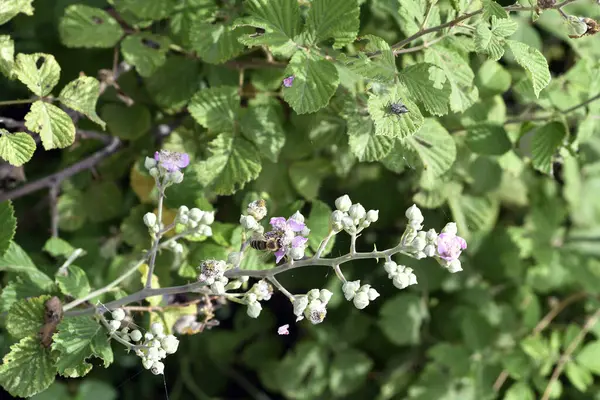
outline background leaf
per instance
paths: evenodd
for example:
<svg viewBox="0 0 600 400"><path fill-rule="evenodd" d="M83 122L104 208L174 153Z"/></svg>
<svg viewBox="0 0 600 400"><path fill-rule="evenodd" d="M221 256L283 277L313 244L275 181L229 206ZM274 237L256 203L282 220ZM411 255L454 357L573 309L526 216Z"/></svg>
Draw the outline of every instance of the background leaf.
<svg viewBox="0 0 600 400"><path fill-rule="evenodd" d="M0 157L8 161L11 165L18 166L22 165L31 159L35 151L36 147L35 141L31 136L24 132L10 133L6 130L0 129Z"/></svg>
<svg viewBox="0 0 600 400"><path fill-rule="evenodd" d="M107 48L114 47L123 34L123 30L119 24L112 16L102 9L88 6L83 4L74 4L67 7L64 15L61 19L59 25L59 32L62 43L68 47Z"/></svg>

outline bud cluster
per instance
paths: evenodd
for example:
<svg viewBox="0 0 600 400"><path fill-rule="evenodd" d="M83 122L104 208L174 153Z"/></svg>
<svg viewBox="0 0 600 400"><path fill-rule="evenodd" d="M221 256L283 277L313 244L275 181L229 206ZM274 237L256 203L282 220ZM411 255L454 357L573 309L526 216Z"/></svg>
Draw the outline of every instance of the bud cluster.
<svg viewBox="0 0 600 400"><path fill-rule="evenodd" d="M309 320L312 324L320 324L325 318L327 313L326 306L334 293L326 289L312 289L305 295L296 296L293 303L294 313L297 317L296 321L299 321L305 318Z"/></svg>
<svg viewBox="0 0 600 400"><path fill-rule="evenodd" d="M226 262L221 260L210 259L202 262L197 269L199 270L198 281L203 282L210 286L211 290L216 294L225 294L225 287L228 283L228 278L223 275L227 269L227 265Z"/></svg>
<svg viewBox="0 0 600 400"><path fill-rule="evenodd" d="M273 291L273 287L268 283L264 280L262 280L253 285L253 287L244 295L243 300L247 305L247 315L253 318L257 318L262 310L262 305L261 307L260 301L267 301L271 298Z"/></svg>
<svg viewBox="0 0 600 400"><path fill-rule="evenodd" d="M184 225L187 230L199 235L206 236L212 236L212 230L210 226L214 221L214 212L204 211L197 208L188 209L186 206L180 206L174 221L178 224Z"/></svg>
<svg viewBox="0 0 600 400"><path fill-rule="evenodd" d="M258 223L267 215L266 201L262 199L259 199L248 204L247 211L247 215L241 215L240 219L240 223L245 230L251 231L261 235L264 231L264 227Z"/></svg>
<svg viewBox="0 0 600 400"><path fill-rule="evenodd" d="M180 169L187 167L190 161L188 154L184 153L175 152L167 150L162 150L155 153L154 158L146 157L144 164L150 175L156 179L163 178L162 184L165 187L175 184L181 183L183 179L183 174Z"/></svg>
<svg viewBox="0 0 600 400"><path fill-rule="evenodd" d="M379 216L379 210L369 210L368 213L360 203L353 204L348 195L344 195L335 200L335 204L337 209L333 211L330 217L331 226L334 232L339 232L344 229L348 234L355 234L370 226L370 224L376 222Z"/></svg>
<svg viewBox="0 0 600 400"><path fill-rule="evenodd" d="M408 223L405 231L402 237L402 242L407 248L405 251L417 259L421 259L427 257L433 257L436 253L436 246L437 234L435 230L431 228L428 232L422 231L424 218L419 208L414 204L404 213L408 220Z"/></svg>
<svg viewBox="0 0 600 400"><path fill-rule="evenodd" d="M111 312L112 319L108 321L110 334L117 336L124 341L136 346L135 353L142 359L142 363L145 369L150 369L152 373L156 375L163 374L164 370L164 364L160 361L168 355L176 352L180 341L174 335L164 335L164 326L160 323L155 322L151 326L150 332L143 334L137 329L131 330L126 326L121 329L125 321L125 311L119 308Z"/></svg>
<svg viewBox="0 0 600 400"><path fill-rule="evenodd" d="M381 295L368 284L360 285L360 280L355 281L345 282L342 287L343 292L345 297L348 301L352 300L354 305L358 309L363 309L367 307L371 301L375 301L374 300Z"/></svg>
<svg viewBox="0 0 600 400"><path fill-rule="evenodd" d="M402 265L398 265L393 261L388 261L384 263L384 269L388 274L388 278L393 280L393 285L399 289L404 289L409 286L417 284L417 277L413 272L412 268Z"/></svg>

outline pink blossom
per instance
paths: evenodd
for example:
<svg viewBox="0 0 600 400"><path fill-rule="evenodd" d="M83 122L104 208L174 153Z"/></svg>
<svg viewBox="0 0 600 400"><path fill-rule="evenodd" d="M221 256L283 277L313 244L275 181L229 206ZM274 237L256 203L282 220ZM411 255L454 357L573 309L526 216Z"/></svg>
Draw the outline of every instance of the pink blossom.
<svg viewBox="0 0 600 400"><path fill-rule="evenodd" d="M167 150L161 150L154 153L154 158L159 164L159 166L170 172L180 171L179 170L188 166L190 161L188 153L183 153L175 152Z"/></svg>
<svg viewBox="0 0 600 400"><path fill-rule="evenodd" d="M306 243L308 239L304 237L295 235L305 230L306 226L304 223L292 218L286 219L283 217L273 217L270 221L273 230L265 234L265 237L273 237L277 238L279 248L275 253L277 263L285 256L290 248L294 248L303 247Z"/></svg>
<svg viewBox="0 0 600 400"><path fill-rule="evenodd" d="M458 259L462 251L467 248L467 244L464 239L454 234L444 233L440 233L437 239L437 248L439 256L443 259L447 261L452 261Z"/></svg>
<svg viewBox="0 0 600 400"><path fill-rule="evenodd" d="M285 324L285 325L279 327L278 330L278 335L289 335L289 324Z"/></svg>
<svg viewBox="0 0 600 400"><path fill-rule="evenodd" d="M293 75L290 76L283 79L283 86L287 87L287 88L291 87L295 78L295 76Z"/></svg>

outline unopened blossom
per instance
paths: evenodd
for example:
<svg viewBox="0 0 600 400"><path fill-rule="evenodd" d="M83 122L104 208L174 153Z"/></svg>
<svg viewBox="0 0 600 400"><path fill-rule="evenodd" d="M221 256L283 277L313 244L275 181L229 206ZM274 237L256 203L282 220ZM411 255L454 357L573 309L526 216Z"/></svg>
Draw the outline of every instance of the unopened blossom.
<svg viewBox="0 0 600 400"><path fill-rule="evenodd" d="M462 251L467 248L467 244L464 239L452 233L447 233L441 232L437 239L437 250L440 258L450 262L451 261L458 259Z"/></svg>
<svg viewBox="0 0 600 400"><path fill-rule="evenodd" d="M161 150L154 153L154 158L158 163L158 165L164 169L169 172L175 172L179 170L188 166L190 161L188 153L182 153L166 150Z"/></svg>
<svg viewBox="0 0 600 400"><path fill-rule="evenodd" d="M285 324L285 325L279 327L278 330L278 335L289 335L289 324Z"/></svg>
<svg viewBox="0 0 600 400"><path fill-rule="evenodd" d="M283 79L283 86L288 87L286 88L292 87L292 86L293 83L295 78L294 74Z"/></svg>

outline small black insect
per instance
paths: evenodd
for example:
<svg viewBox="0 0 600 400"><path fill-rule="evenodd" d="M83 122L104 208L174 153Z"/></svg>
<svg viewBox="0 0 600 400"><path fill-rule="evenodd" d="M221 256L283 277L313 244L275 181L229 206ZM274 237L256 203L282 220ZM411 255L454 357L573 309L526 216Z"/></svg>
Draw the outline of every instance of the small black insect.
<svg viewBox="0 0 600 400"><path fill-rule="evenodd" d="M161 49L160 48L160 44L156 42L149 39L143 38L142 40L142 44L146 46L155 50Z"/></svg>
<svg viewBox="0 0 600 400"><path fill-rule="evenodd" d="M389 105L389 112L393 114L400 115L404 114L409 112L408 108L402 103L400 102L396 102L398 103L393 103Z"/></svg>
<svg viewBox="0 0 600 400"><path fill-rule="evenodd" d="M104 23L104 20L101 18L96 16L92 16L92 20L95 24L99 25Z"/></svg>

